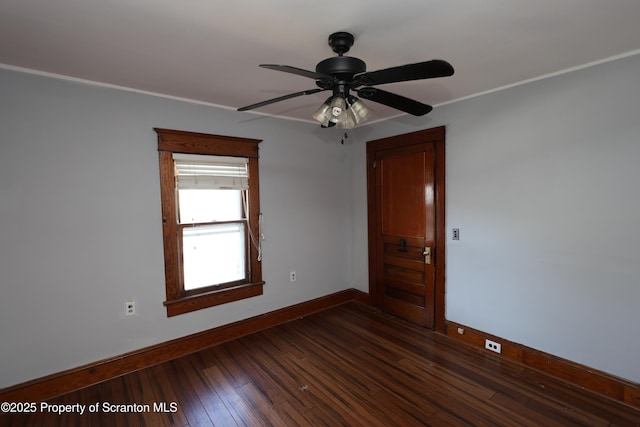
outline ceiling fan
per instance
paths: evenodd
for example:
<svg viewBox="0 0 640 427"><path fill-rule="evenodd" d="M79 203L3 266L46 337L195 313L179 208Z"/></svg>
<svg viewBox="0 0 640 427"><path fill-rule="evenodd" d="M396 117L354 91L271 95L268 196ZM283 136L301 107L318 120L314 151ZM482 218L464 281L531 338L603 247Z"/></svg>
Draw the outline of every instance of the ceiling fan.
<svg viewBox="0 0 640 427"><path fill-rule="evenodd" d="M437 59L424 62L393 67L367 73L365 62L355 57L344 56L354 43L354 36L347 32L335 32L328 37L328 44L338 56L326 59L317 64L315 72L285 65L261 64L260 67L293 74L314 79L318 87L282 96L239 108L238 111L246 111L300 96L331 90L332 94L318 109L312 116L321 123L322 127L332 127L351 128L367 119L372 111L350 92L355 92L359 97L385 105L419 117L430 112L432 107L412 99L373 87L382 84L450 76L454 74L454 69L447 61Z"/></svg>

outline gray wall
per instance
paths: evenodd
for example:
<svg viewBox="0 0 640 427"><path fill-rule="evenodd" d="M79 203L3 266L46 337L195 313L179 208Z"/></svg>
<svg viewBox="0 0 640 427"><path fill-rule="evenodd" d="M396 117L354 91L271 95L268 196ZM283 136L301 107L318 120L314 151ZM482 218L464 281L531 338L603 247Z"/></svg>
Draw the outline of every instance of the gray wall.
<svg viewBox="0 0 640 427"><path fill-rule="evenodd" d="M312 124L264 118L228 110L0 69L0 278L2 293L0 300L0 388L305 301L350 287L348 261L351 245L344 237L350 235L350 147L339 145L339 131L323 131ZM158 127L262 139L260 154L261 201L264 217L263 277L266 282L265 295L172 318L166 318L159 185L157 142L153 127ZM124 302L131 297L137 301L137 316L124 317ZM289 283L289 270L297 270L297 282Z"/></svg>
<svg viewBox="0 0 640 427"><path fill-rule="evenodd" d="M640 381L640 214L640 56L634 56L440 107L425 119L403 118L360 129L359 138L368 140L440 125L447 125L447 233L454 227L460 228L461 240L447 242L446 317L450 320L635 381ZM365 143L360 143L354 154L354 220L366 215ZM362 281L366 276L366 225L354 221L354 277Z"/></svg>

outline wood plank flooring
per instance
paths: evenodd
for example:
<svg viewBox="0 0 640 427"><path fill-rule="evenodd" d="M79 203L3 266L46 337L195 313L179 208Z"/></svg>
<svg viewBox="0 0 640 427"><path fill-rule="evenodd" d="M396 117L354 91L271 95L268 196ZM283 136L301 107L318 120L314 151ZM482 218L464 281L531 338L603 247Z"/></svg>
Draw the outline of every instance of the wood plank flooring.
<svg viewBox="0 0 640 427"><path fill-rule="evenodd" d="M48 401L50 405L87 405L84 413L45 413L39 405L35 414L0 415L0 425L19 426L351 426L493 426L640 426L640 411L568 385L550 377L464 345L447 337L377 312L364 305L351 303L204 350L200 352L101 383ZM89 404L99 409L91 413Z"/></svg>

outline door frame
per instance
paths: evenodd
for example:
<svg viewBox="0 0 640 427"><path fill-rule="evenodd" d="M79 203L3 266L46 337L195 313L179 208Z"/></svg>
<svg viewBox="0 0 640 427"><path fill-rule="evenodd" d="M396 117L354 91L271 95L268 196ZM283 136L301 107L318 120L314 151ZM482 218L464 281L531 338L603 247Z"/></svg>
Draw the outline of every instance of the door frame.
<svg viewBox="0 0 640 427"><path fill-rule="evenodd" d="M376 280L377 250L377 237L376 227L377 221L375 205L375 160L377 152L397 148L433 141L435 154L434 167L434 178L435 228L435 245L433 259L435 267L434 290L435 294L434 309L434 331L446 333L445 312L445 260L446 240L445 205L445 125L433 128L384 138L367 142L367 194L368 228L369 280L369 304L377 308L381 307Z"/></svg>

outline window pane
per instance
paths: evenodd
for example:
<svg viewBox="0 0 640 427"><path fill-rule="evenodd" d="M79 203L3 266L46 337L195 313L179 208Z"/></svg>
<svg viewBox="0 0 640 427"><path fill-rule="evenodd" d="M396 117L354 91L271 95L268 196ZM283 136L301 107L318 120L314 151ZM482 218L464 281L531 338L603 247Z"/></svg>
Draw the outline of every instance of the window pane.
<svg viewBox="0 0 640 427"><path fill-rule="evenodd" d="M195 190L178 190L179 208L179 223L190 223L216 222L242 219L241 190L213 189L209 190L197 189Z"/></svg>
<svg viewBox="0 0 640 427"><path fill-rule="evenodd" d="M183 255L184 277L184 289L188 290L245 279L245 229L243 223L225 224L183 228Z"/></svg>

